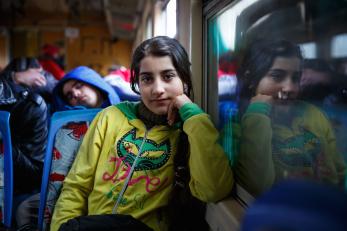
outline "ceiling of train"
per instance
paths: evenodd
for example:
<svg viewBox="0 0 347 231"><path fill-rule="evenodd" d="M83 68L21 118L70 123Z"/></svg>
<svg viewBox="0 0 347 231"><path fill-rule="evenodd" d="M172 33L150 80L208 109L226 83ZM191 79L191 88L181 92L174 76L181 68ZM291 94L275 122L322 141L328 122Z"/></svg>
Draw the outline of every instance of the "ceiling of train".
<svg viewBox="0 0 347 231"><path fill-rule="evenodd" d="M136 30L144 7L144 0L0 0L0 6L1 12L4 12L16 17L20 17L27 14L27 12L37 12L44 13L45 15L62 13L62 14L67 15L70 20L74 20L75 22L84 14L88 14L103 15L111 34L112 39L119 39L117 38L133 40L134 39Z"/></svg>

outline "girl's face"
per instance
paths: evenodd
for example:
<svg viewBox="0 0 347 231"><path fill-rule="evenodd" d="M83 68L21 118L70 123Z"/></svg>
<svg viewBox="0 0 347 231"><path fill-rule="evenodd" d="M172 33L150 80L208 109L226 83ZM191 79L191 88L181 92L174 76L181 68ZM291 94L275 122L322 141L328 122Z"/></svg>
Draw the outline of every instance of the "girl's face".
<svg viewBox="0 0 347 231"><path fill-rule="evenodd" d="M63 94L68 102L71 106L79 106L77 105L85 106L89 108L93 108L100 107L102 104L103 99L99 91L97 90L93 87L83 82L75 80L68 80L63 86Z"/></svg>
<svg viewBox="0 0 347 231"><path fill-rule="evenodd" d="M143 102L149 110L158 115L166 115L168 111L168 107L172 99L179 95L183 94L183 83L178 74L169 56L159 57L151 56L147 56L140 61L139 81L138 85L141 97Z"/></svg>
<svg viewBox="0 0 347 231"><path fill-rule="evenodd" d="M296 99L298 95L299 91L299 85L301 73L300 72L300 59L296 57L292 57L288 58L284 57L277 57L274 61L272 66L267 73L261 80L258 85L256 89L256 94L259 94L271 96L275 99L280 99L284 100L291 99Z"/></svg>

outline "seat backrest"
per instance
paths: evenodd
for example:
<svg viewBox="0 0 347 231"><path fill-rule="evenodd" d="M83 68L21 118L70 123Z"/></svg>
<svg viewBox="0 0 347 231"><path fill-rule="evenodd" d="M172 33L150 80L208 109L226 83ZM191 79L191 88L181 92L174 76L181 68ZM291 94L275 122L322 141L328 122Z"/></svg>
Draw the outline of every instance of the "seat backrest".
<svg viewBox="0 0 347 231"><path fill-rule="evenodd" d="M58 199L65 176L67 175L78 151L79 147L86 132L89 124L100 110L101 109L84 109L82 110L76 110L57 112L53 114L51 118L46 152L44 164L42 183L41 187L38 226L40 230L48 230L51 218L56 201Z"/></svg>
<svg viewBox="0 0 347 231"><path fill-rule="evenodd" d="M0 208L0 219L3 224L7 227L11 226L12 205L13 195L13 171L12 154L11 135L9 122L10 118L10 113L6 111L0 111Z"/></svg>

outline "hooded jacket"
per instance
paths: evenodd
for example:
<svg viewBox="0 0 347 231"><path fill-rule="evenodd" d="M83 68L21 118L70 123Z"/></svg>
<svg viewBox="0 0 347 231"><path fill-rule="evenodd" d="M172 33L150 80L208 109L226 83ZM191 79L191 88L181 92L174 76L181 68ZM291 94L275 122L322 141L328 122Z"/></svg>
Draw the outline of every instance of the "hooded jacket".
<svg viewBox="0 0 347 231"><path fill-rule="evenodd" d="M117 94L109 84L105 82L99 74L93 70L85 66L79 66L66 74L59 82L56 86L53 91L53 111L59 111L75 109L85 109L85 106L70 106L64 99L62 91L63 86L67 81L71 80L75 80L83 82L88 84L94 87L102 92L106 99L102 105L103 108L120 102L120 98Z"/></svg>
<svg viewBox="0 0 347 231"><path fill-rule="evenodd" d="M47 128L47 107L43 99L40 95L32 93L26 88L20 85L15 84L12 80L10 71L1 72L0 79L0 110L11 112L10 120L12 152L14 167L14 193L17 194L30 193L40 188L41 183L43 163L47 140L48 129Z"/></svg>
<svg viewBox="0 0 347 231"><path fill-rule="evenodd" d="M177 144L181 131L180 126L157 125L149 129L137 115L138 107L136 103L125 102L104 109L96 116L89 128L70 171L64 182L62 190L54 210L51 226L52 231L58 230L61 224L72 218L82 215L91 214L110 214L114 208L120 214L129 214L143 222L155 230L166 230L165 218L159 216L161 208L166 206L173 188L174 180L174 157L177 151ZM187 103L178 110L183 123L183 131L187 134L189 142L189 167L191 176L189 185L192 195L205 202L215 202L230 194L233 182L233 175L227 159L221 147L217 142L218 134L207 114L202 111L196 104ZM132 176L124 194L121 193L128 176ZM117 208L114 207L120 196L120 202ZM133 165L135 166L133 174L130 172Z"/></svg>

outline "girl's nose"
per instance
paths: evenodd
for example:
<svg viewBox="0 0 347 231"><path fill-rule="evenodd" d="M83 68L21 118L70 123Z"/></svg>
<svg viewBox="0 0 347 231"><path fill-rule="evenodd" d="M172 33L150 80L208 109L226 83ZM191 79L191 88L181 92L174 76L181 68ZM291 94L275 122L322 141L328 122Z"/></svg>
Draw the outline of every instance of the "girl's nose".
<svg viewBox="0 0 347 231"><path fill-rule="evenodd" d="M297 91L298 87L298 83L294 83L290 78L288 79L284 82L282 87L282 91L285 92L289 93Z"/></svg>
<svg viewBox="0 0 347 231"><path fill-rule="evenodd" d="M78 98L80 94L80 91L75 89L72 90L72 95L74 98Z"/></svg>
<svg viewBox="0 0 347 231"><path fill-rule="evenodd" d="M160 95L165 92L165 88L163 83L161 82L163 81L158 80L154 82L152 90L152 93L156 95Z"/></svg>

